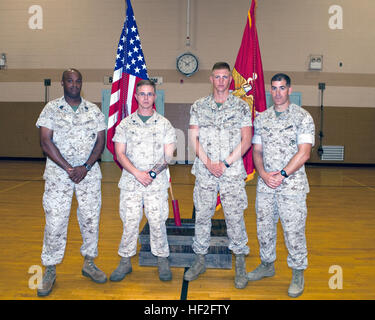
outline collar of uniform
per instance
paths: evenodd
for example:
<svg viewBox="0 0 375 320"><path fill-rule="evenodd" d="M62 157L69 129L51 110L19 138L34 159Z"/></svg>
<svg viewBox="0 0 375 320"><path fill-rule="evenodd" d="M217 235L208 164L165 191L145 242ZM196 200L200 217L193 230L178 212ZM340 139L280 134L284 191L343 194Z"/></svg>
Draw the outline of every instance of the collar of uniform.
<svg viewBox="0 0 375 320"><path fill-rule="evenodd" d="M74 113L73 109L71 107L66 101L64 96L62 96L59 101L58 104L59 109L63 110L66 112L70 112ZM85 99L81 97L81 102L78 107L77 112L82 113L82 112L86 112L88 111L88 107Z"/></svg>
<svg viewBox="0 0 375 320"><path fill-rule="evenodd" d="M138 108L137 111L132 114L132 121L145 126L158 121L158 115L156 111L154 109L152 116L144 123L140 118L138 115Z"/></svg>
<svg viewBox="0 0 375 320"><path fill-rule="evenodd" d="M209 97L210 101L210 105L212 109L217 110L222 110L226 108L227 106L227 102L230 102L233 96L231 93L230 93L227 98L222 104L219 109L214 99L214 97L212 93Z"/></svg>
<svg viewBox="0 0 375 320"><path fill-rule="evenodd" d="M290 114L291 110L294 106L294 104L290 103L287 109L280 114L279 117L277 117L275 111L276 111L275 108L274 104L272 107L273 111L272 113L272 117L280 119L282 119L286 117Z"/></svg>

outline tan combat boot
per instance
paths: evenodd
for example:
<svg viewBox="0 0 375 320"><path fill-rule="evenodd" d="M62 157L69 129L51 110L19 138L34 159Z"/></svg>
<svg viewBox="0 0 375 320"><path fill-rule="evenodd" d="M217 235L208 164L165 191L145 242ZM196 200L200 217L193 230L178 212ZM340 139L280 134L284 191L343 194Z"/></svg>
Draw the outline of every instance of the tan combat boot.
<svg viewBox="0 0 375 320"><path fill-rule="evenodd" d="M236 258L235 263L235 278L234 283L236 288L241 289L245 288L247 285L248 281L246 271L245 259L245 255L236 255L235 258Z"/></svg>
<svg viewBox="0 0 375 320"><path fill-rule="evenodd" d="M42 282L40 285L40 289L39 286L37 290L37 295L41 297L48 296L51 292L56 279L56 270L55 265L51 265L53 266L47 266L43 277Z"/></svg>
<svg viewBox="0 0 375 320"><path fill-rule="evenodd" d="M86 256L84 262L84 263L82 271L82 275L88 277L93 281L97 283L104 283L108 280L107 279L106 275L94 264L93 258Z"/></svg>
<svg viewBox="0 0 375 320"><path fill-rule="evenodd" d="M288 290L288 295L291 297L295 298L299 296L303 293L304 289L304 270L302 270L292 269L292 280Z"/></svg>
<svg viewBox="0 0 375 320"><path fill-rule="evenodd" d="M256 281L261 279L265 277L271 277L275 275L275 271L274 264L272 261L271 263L261 262L261 263L256 269L251 272L250 271L247 275L248 280L251 281Z"/></svg>
<svg viewBox="0 0 375 320"><path fill-rule="evenodd" d="M158 265L159 279L162 281L169 281L172 279L172 275L169 264L168 258L164 257L158 257Z"/></svg>
<svg viewBox="0 0 375 320"><path fill-rule="evenodd" d="M110 277L110 280L116 282L120 281L124 279L126 275L132 272L131 258L129 257L122 257L120 261L119 265L112 273Z"/></svg>
<svg viewBox="0 0 375 320"><path fill-rule="evenodd" d="M184 280L188 281L192 281L198 278L199 275L205 272L206 268L205 267L205 255L201 255L200 254L196 255L195 261L192 266L188 269L184 275Z"/></svg>

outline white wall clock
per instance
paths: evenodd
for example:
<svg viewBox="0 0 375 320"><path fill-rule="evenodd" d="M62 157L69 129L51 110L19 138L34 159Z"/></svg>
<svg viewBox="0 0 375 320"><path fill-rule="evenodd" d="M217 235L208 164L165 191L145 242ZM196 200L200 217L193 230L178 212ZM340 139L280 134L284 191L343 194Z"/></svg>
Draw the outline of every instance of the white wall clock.
<svg viewBox="0 0 375 320"><path fill-rule="evenodd" d="M177 57L177 70L183 74L188 77L195 73L198 70L199 64L197 57L193 54L188 52L186 52Z"/></svg>

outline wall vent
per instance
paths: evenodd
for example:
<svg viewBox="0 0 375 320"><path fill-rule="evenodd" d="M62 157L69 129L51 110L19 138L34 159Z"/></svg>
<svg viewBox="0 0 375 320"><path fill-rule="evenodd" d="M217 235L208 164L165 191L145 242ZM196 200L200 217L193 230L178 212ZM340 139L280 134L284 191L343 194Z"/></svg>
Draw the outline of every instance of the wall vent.
<svg viewBox="0 0 375 320"><path fill-rule="evenodd" d="M323 152L321 156L321 160L334 161L343 161L344 159L344 146L322 146L323 150Z"/></svg>

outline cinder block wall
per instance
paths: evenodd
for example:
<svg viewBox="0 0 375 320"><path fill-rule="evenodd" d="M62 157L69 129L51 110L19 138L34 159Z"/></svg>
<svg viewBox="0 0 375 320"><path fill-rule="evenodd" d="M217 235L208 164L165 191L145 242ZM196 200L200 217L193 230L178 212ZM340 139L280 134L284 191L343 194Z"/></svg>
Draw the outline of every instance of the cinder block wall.
<svg viewBox="0 0 375 320"><path fill-rule="evenodd" d="M375 67L372 60L375 49L375 30L372 22L375 11L375 2L371 0L354 1L342 0L336 4L321 0L302 0L272 1L258 0L256 21L261 50L267 90L271 76L277 72L286 72L291 76L294 90L301 92L303 105L312 113L319 132L320 100L318 82L327 83L324 95L325 116L324 127L324 144L345 145L345 163L375 163L374 133ZM43 80L47 78L52 80L48 98L52 99L62 95L60 80L62 71L68 67L76 67L82 71L84 78L83 96L96 103L101 103L101 90L110 88L103 82L105 76L112 75L117 45L125 16L125 1L74 0L54 1L2 0L0 4L0 53L4 52L7 56L7 70L0 70L0 156L17 157L41 157L35 120L44 104L45 90ZM226 60L233 66L240 44L250 0L207 0L203 1L191 0L190 29L191 46L186 46L186 1L166 0L132 0L133 7L139 30L149 75L163 77L163 84L158 87L165 91L165 113L177 127L184 131L187 127L190 106L194 100L211 92L208 79L212 65L215 61ZM196 54L200 62L199 72L189 78L182 76L176 69L176 57L187 50ZM308 71L308 61L310 54L323 54L323 71ZM343 23L341 29L332 29L332 22L338 21L341 13ZM314 154L310 161L321 162ZM337 11L333 5L338 5L341 12Z"/></svg>

